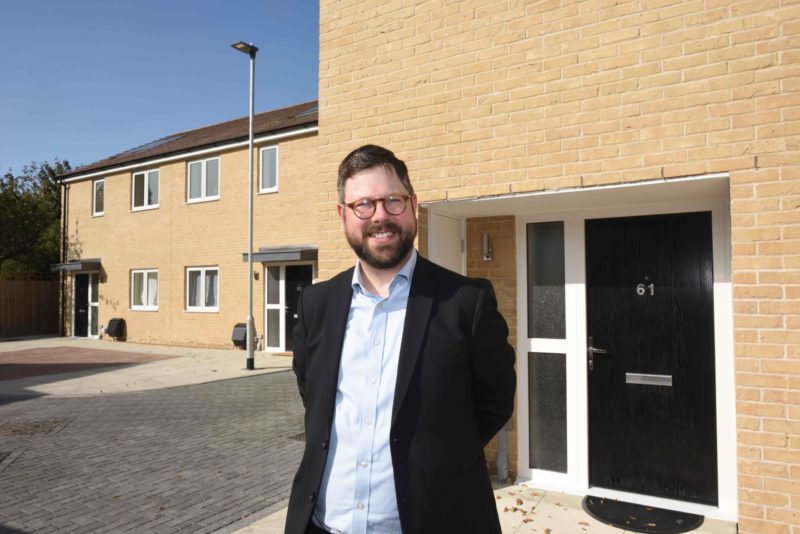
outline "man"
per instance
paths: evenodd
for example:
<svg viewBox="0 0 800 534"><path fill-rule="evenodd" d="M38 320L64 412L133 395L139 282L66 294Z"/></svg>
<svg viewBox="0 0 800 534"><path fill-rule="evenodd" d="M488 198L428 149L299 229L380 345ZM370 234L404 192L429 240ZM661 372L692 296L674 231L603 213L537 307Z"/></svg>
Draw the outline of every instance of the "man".
<svg viewBox="0 0 800 534"><path fill-rule="evenodd" d="M358 257L356 266L325 282L307 287L298 302L299 321L294 332L294 369L305 408L306 448L292 488L286 525L286 534L331 532L352 534L500 533L499 521L482 449L513 413L515 386L514 353L507 341L508 327L497 309L492 286L487 280L465 278L425 260L414 249L417 202L405 164L387 149L368 144L350 153L339 166L337 210L346 238Z"/></svg>

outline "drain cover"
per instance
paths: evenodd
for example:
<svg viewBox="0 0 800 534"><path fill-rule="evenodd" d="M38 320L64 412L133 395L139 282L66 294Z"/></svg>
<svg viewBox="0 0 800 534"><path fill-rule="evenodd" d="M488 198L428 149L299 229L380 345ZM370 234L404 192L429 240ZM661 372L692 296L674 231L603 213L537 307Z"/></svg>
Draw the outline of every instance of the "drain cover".
<svg viewBox="0 0 800 534"><path fill-rule="evenodd" d="M43 421L33 421L11 422L6 422L0 423L0 436L22 436L38 434L47 434L59 428L65 421L63 420L47 420Z"/></svg>

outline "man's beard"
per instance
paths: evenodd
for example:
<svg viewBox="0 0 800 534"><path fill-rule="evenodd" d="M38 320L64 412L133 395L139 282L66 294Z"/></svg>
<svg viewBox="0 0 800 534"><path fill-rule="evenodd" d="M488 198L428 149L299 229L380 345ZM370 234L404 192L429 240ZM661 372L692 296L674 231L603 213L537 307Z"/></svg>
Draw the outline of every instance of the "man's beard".
<svg viewBox="0 0 800 534"><path fill-rule="evenodd" d="M393 223L387 223L379 225L372 225L364 229L359 237L346 232L346 237L349 244L361 261L376 269L389 269L397 266L409 253L413 248L416 235L416 224L411 232L404 232L401 227ZM376 247L378 252L390 251L388 255L378 254L369 248L369 234L376 233L389 230L399 236L399 240Z"/></svg>

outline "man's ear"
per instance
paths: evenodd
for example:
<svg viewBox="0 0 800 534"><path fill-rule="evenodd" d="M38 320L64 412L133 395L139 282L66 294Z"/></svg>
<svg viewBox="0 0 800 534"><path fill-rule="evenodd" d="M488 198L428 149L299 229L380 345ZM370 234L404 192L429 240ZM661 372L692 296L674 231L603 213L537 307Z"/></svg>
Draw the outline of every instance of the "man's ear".
<svg viewBox="0 0 800 534"><path fill-rule="evenodd" d="M337 204L337 214L340 221L340 223L342 231L346 230L345 229L345 208L346 207L341 204Z"/></svg>
<svg viewBox="0 0 800 534"><path fill-rule="evenodd" d="M412 209L415 216L417 213L418 204L418 200L416 194L412 194L414 195L411 195Z"/></svg>

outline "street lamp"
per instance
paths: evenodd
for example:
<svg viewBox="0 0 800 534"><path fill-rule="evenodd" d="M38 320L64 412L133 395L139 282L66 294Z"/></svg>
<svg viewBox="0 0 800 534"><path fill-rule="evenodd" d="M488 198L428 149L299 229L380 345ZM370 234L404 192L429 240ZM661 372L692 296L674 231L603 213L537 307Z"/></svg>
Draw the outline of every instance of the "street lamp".
<svg viewBox="0 0 800 534"><path fill-rule="evenodd" d="M254 371L254 349L253 345L254 339L253 300L253 171L253 131L254 109L254 85L255 59L258 48L251 43L240 41L230 45L235 49L250 56L250 90L249 113L249 141L248 164L249 171L248 188L248 271L248 313L246 327L246 347L247 353L246 368Z"/></svg>

